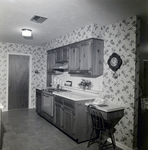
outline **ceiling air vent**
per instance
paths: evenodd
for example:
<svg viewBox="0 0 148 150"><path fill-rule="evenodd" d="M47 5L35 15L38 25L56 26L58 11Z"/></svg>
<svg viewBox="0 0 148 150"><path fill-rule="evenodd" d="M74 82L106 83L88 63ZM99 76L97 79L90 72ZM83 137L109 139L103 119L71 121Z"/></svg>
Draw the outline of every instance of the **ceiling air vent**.
<svg viewBox="0 0 148 150"><path fill-rule="evenodd" d="M31 20L32 21L38 23L43 23L47 18L39 16L36 16L36 15L32 17Z"/></svg>

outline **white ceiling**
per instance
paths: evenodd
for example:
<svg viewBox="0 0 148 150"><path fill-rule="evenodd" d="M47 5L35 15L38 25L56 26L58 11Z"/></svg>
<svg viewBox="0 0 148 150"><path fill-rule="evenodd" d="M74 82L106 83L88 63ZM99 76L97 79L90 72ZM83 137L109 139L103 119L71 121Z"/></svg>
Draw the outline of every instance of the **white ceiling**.
<svg viewBox="0 0 148 150"><path fill-rule="evenodd" d="M146 36L145 30L148 31L148 6L146 0L37 0L0 0L0 42L4 42L24 44L40 46L44 46L48 42L53 39L62 35L64 35L74 30L84 26L92 23L96 23L101 26L104 25L108 25L115 22L120 20L125 19L133 15L138 15L142 18L144 38L141 40L144 46L148 41L148 32ZM21 36L21 29L28 28L33 31L33 37L27 39ZM35 15L49 18L41 24L29 21Z"/></svg>

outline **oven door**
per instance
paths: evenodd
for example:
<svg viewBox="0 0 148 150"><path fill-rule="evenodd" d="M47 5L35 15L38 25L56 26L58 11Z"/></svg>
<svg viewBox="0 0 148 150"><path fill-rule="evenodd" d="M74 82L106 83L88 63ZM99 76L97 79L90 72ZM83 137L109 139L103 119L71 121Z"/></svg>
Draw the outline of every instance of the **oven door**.
<svg viewBox="0 0 148 150"><path fill-rule="evenodd" d="M41 112L42 111L48 115L52 117L53 117L53 97L52 93L48 92L42 92L41 108Z"/></svg>

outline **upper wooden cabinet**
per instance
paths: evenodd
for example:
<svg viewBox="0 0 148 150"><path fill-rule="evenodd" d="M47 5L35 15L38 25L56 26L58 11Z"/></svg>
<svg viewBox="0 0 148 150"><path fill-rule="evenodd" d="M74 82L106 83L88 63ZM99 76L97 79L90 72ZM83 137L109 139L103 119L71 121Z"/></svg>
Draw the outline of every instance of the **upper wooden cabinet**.
<svg viewBox="0 0 148 150"><path fill-rule="evenodd" d="M53 50L49 50L47 53L47 82L46 80L47 86L50 86L52 82L52 73L53 75L52 69L55 64L55 52Z"/></svg>
<svg viewBox="0 0 148 150"><path fill-rule="evenodd" d="M80 60L79 62L80 58L80 54L79 56L80 50L79 45L77 44L73 44L69 46L69 73L78 73L79 72Z"/></svg>
<svg viewBox="0 0 148 150"><path fill-rule="evenodd" d="M92 55L92 50L93 46L92 48L93 41L92 40L88 40L86 41L80 42L80 67L79 67L81 72L86 72L84 71L88 72L86 71L90 72L91 71L92 63L91 62L92 58L91 53Z"/></svg>
<svg viewBox="0 0 148 150"><path fill-rule="evenodd" d="M103 50L104 44L103 40L101 40L92 38L90 39L75 43L69 46L69 73L72 74L81 74L91 76L99 76L103 74Z"/></svg>
<svg viewBox="0 0 148 150"><path fill-rule="evenodd" d="M69 67L68 69L68 73L71 74L80 74L80 75L96 77L102 75L103 73L103 56L104 42L105 41L93 38L92 38L90 39L89 39L65 46L58 48L57 48L53 50L49 50L47 53L47 72L52 72L52 69L55 64L55 63L59 63L68 62Z"/></svg>
<svg viewBox="0 0 148 150"><path fill-rule="evenodd" d="M52 69L55 64L55 51L53 50L49 50L47 53L47 72L52 72Z"/></svg>
<svg viewBox="0 0 148 150"><path fill-rule="evenodd" d="M56 48L55 51L55 62L60 63L60 62L64 62L68 61L68 47L66 46L62 46L64 47Z"/></svg>

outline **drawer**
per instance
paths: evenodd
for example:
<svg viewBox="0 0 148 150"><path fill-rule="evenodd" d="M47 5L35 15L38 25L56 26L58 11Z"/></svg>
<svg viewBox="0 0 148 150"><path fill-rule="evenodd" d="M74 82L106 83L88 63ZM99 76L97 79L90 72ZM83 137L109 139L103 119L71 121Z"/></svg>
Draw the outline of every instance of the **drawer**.
<svg viewBox="0 0 148 150"><path fill-rule="evenodd" d="M64 99L61 97L55 96L54 99L55 102L63 105L63 103Z"/></svg>
<svg viewBox="0 0 148 150"><path fill-rule="evenodd" d="M123 117L124 113L124 110L118 110L120 111L108 112L109 113L101 111L102 114L104 119L107 120L111 120Z"/></svg>
<svg viewBox="0 0 148 150"><path fill-rule="evenodd" d="M64 99L64 106L66 106L70 108L75 109L75 102L68 99Z"/></svg>

